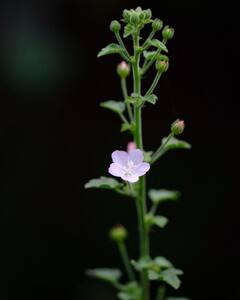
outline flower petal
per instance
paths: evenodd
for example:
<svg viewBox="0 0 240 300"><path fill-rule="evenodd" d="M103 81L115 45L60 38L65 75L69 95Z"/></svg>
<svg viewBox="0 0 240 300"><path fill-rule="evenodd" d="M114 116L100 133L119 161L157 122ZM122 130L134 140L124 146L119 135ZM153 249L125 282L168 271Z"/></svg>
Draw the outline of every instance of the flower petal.
<svg viewBox="0 0 240 300"><path fill-rule="evenodd" d="M123 166L127 166L128 161L129 157L128 153L124 151L119 151L117 150L112 153L112 158L113 162L119 165Z"/></svg>
<svg viewBox="0 0 240 300"><path fill-rule="evenodd" d="M138 166L136 168L134 171L134 174L138 176L142 176L146 174L149 170L150 168L150 164L148 163L144 163L146 162L142 163Z"/></svg>
<svg viewBox="0 0 240 300"><path fill-rule="evenodd" d="M123 173L123 171L120 166L116 163L112 163L109 168L108 171L111 175L118 177L121 177Z"/></svg>
<svg viewBox="0 0 240 300"><path fill-rule="evenodd" d="M129 157L131 161L133 161L134 164L137 165L143 162L144 157L143 156L143 152L139 149L134 149L136 150L132 150L129 154Z"/></svg>
<svg viewBox="0 0 240 300"><path fill-rule="evenodd" d="M127 174L123 174L121 177L123 180L133 183L137 182L139 180L139 176L135 175L136 174L131 175Z"/></svg>

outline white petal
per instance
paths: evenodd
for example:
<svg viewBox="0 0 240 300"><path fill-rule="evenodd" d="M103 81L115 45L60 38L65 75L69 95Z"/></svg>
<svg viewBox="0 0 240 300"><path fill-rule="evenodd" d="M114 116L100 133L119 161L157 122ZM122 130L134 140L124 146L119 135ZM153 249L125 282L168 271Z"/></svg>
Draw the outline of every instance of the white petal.
<svg viewBox="0 0 240 300"><path fill-rule="evenodd" d="M127 166L128 161L129 157L128 153L124 151L119 151L117 150L112 153L112 158L113 162L119 164L121 166Z"/></svg>
<svg viewBox="0 0 240 300"><path fill-rule="evenodd" d="M133 183L137 182L139 180L139 176L135 175L136 174L130 175L123 174L121 177L123 180Z"/></svg>
<svg viewBox="0 0 240 300"><path fill-rule="evenodd" d="M109 168L108 171L111 175L118 177L121 177L123 173L123 171L119 166L118 164L114 163L112 163Z"/></svg>
<svg viewBox="0 0 240 300"><path fill-rule="evenodd" d="M141 163L139 166L138 165L134 171L134 174L138 176L142 176L146 174L146 172L148 172L150 168L150 164L143 162L145 163Z"/></svg>
<svg viewBox="0 0 240 300"><path fill-rule="evenodd" d="M143 152L139 149L134 149L136 150L132 150L129 154L130 160L133 161L134 164L137 165L143 162L144 157L143 156Z"/></svg>

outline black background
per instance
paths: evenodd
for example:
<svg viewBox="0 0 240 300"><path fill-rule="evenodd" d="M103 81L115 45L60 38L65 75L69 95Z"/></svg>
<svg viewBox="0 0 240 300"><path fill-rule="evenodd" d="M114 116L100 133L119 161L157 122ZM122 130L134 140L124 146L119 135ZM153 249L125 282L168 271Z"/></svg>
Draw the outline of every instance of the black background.
<svg viewBox="0 0 240 300"><path fill-rule="evenodd" d="M151 8L155 17L159 17L176 29L176 35L169 44L170 56L170 70L163 78L157 90L160 100L155 107L149 105L144 112L144 140L146 149L156 149L163 135L167 135L170 123L180 116L186 121L186 130L183 137L193 144L192 152L180 151L168 154L152 168L148 181L150 187L161 187L182 190L182 197L180 203L163 206L163 211L171 220L166 230L152 232L152 255L164 255L185 271L179 295L186 295L194 300L213 299L240 299L238 283L239 274L237 266L239 259L239 193L234 191L239 181L237 165L239 161L238 138L239 134L238 99L236 92L238 20L234 15L235 8L230 1L219 3L204 1L159 1L93 0L83 1L0 1L0 75L1 189L0 299L69 299L115 299L114 292L110 287L85 277L85 269L95 267L121 267L115 247L108 239L108 227L121 222L129 228L130 236L128 244L132 258L138 254L135 246L137 239L135 209L132 201L106 191L85 191L82 186L91 178L107 175L111 152L116 149L124 149L131 137L119 134L119 122L115 115L98 107L101 101L112 99L121 100L118 78L114 76L119 57L112 56L97 60L96 55L99 50L114 39L108 28L110 21L121 17L121 10L141 5L145 8Z"/></svg>

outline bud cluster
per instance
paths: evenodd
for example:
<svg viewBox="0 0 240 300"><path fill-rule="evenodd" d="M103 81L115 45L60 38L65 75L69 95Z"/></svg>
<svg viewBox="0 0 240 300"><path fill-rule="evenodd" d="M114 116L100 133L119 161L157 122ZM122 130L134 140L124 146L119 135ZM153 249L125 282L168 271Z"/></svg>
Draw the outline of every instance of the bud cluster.
<svg viewBox="0 0 240 300"><path fill-rule="evenodd" d="M152 15L152 11L150 9L144 10L143 11L141 7L137 7L134 11L134 9L128 10L125 9L123 12L123 18L125 22L126 23L127 23L134 26L140 26L140 27L151 22Z"/></svg>

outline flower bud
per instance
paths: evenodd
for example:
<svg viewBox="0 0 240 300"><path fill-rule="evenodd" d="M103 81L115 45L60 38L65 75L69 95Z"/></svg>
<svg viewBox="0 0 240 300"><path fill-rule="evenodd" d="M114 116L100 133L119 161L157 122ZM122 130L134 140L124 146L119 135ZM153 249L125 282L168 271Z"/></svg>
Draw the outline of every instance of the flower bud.
<svg viewBox="0 0 240 300"><path fill-rule="evenodd" d="M163 25L163 22L159 19L155 19L152 24L152 28L154 31L158 31L162 29Z"/></svg>
<svg viewBox="0 0 240 300"><path fill-rule="evenodd" d="M134 11L131 13L130 19L130 23L134 25L138 25L140 20L139 13L138 13Z"/></svg>
<svg viewBox="0 0 240 300"><path fill-rule="evenodd" d="M122 241L126 240L128 233L125 227L121 225L116 225L118 226L113 227L110 231L109 235L111 240L113 240L113 241L118 243L120 242L124 242Z"/></svg>
<svg viewBox="0 0 240 300"><path fill-rule="evenodd" d="M124 78L128 77L130 73L130 66L124 61L122 61L117 67L117 75L118 73L119 77Z"/></svg>
<svg viewBox="0 0 240 300"><path fill-rule="evenodd" d="M145 13L146 19L151 19L152 17L152 13L151 9L148 9L144 11Z"/></svg>
<svg viewBox="0 0 240 300"><path fill-rule="evenodd" d="M168 70L169 66L169 62L168 57L164 55L160 55L157 60L155 65L158 72L163 73L164 73Z"/></svg>
<svg viewBox="0 0 240 300"><path fill-rule="evenodd" d="M130 23L130 13L126 8L123 12L123 16L124 20L126 23Z"/></svg>
<svg viewBox="0 0 240 300"><path fill-rule="evenodd" d="M174 29L170 27L168 26L169 25L165 26L162 32L162 35L165 40L168 40L173 38L174 34Z"/></svg>
<svg viewBox="0 0 240 300"><path fill-rule="evenodd" d="M131 141L133 142L129 142L127 145L127 152L130 153L132 151L137 149L135 142Z"/></svg>
<svg viewBox="0 0 240 300"><path fill-rule="evenodd" d="M119 32L121 28L121 24L116 20L115 20L111 22L110 26L110 30L115 33L118 33Z"/></svg>
<svg viewBox="0 0 240 300"><path fill-rule="evenodd" d="M183 120L177 119L171 126L171 130L174 135L178 135L182 134L185 128L185 122Z"/></svg>

